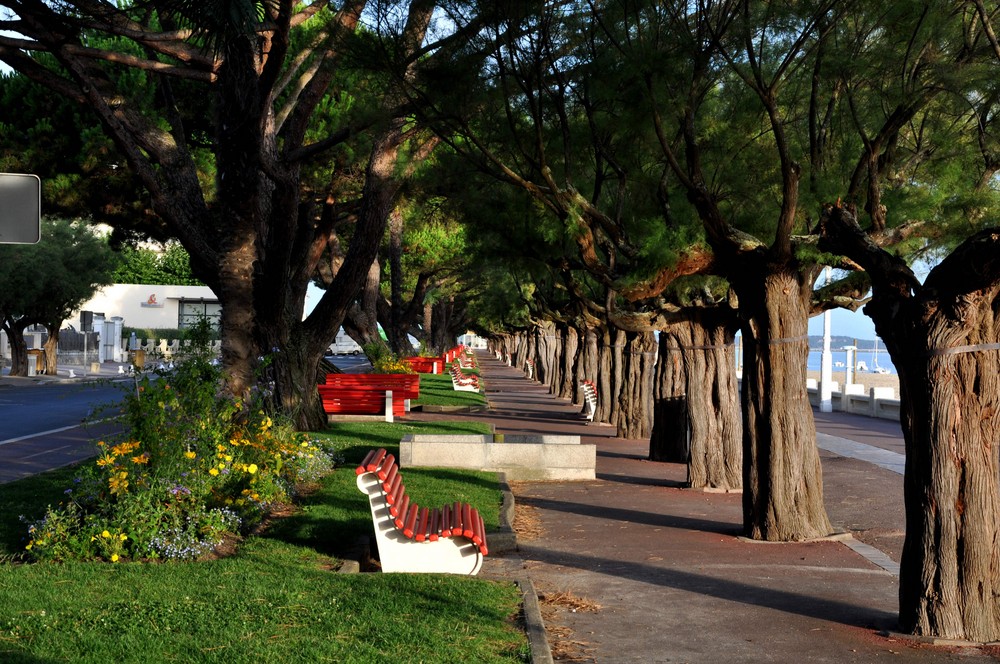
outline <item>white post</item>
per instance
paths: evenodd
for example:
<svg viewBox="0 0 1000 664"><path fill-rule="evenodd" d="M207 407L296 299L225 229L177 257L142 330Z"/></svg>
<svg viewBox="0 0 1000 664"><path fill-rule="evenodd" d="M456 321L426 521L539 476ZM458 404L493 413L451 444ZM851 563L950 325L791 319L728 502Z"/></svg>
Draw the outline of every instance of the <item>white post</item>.
<svg viewBox="0 0 1000 664"><path fill-rule="evenodd" d="M846 352L847 350L845 373L845 391L846 393L846 388L854 384L855 372L855 353L857 349L856 346L851 345L845 347Z"/></svg>
<svg viewBox="0 0 1000 664"><path fill-rule="evenodd" d="M824 330L823 343L823 348L821 356L821 367L819 387L820 397L819 410L826 413L832 412L832 355L830 347L831 341L831 315L828 309L823 315ZM827 265L825 272L827 286L831 281L831 268Z"/></svg>
<svg viewBox="0 0 1000 664"><path fill-rule="evenodd" d="M388 423L394 423L393 404L393 392L387 389L385 399L385 411L386 409L385 421Z"/></svg>

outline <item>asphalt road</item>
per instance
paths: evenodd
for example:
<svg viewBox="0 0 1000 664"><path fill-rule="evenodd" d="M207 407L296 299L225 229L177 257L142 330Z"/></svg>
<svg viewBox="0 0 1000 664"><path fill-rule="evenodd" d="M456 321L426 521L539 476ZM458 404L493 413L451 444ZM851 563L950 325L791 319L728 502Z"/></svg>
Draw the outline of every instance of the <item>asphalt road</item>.
<svg viewBox="0 0 1000 664"><path fill-rule="evenodd" d="M0 484L86 459L95 454L94 441L114 431L114 424L105 420L115 415L113 404L122 397L121 386L107 382L88 383L80 382L39 385L6 379L0 386Z"/></svg>

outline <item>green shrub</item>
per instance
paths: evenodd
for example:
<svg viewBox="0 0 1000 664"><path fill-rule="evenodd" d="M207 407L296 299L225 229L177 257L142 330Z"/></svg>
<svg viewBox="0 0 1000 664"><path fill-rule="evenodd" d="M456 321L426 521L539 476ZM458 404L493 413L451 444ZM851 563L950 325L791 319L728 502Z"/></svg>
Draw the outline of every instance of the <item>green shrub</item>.
<svg viewBox="0 0 1000 664"><path fill-rule="evenodd" d="M298 482L313 481L333 468L332 458L320 445L284 422L273 419L259 403L234 399L221 392L221 371L198 346L169 373L147 373L137 376L122 404L125 434L113 440L99 441L97 462L84 466L64 502L30 525L27 552L37 560L100 559L115 562L128 559L196 558L220 543L226 535L248 529L259 522L272 504L287 501Z"/></svg>
<svg viewBox="0 0 1000 664"><path fill-rule="evenodd" d="M363 350L371 363L375 374L412 374L416 373L409 364L403 361L383 344L372 343L364 346Z"/></svg>

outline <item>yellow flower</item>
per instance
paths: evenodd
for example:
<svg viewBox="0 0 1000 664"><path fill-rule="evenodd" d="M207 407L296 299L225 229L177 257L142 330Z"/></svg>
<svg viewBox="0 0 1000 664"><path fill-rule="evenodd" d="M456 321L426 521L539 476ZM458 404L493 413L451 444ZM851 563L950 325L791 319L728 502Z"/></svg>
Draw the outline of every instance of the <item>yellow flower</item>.
<svg viewBox="0 0 1000 664"><path fill-rule="evenodd" d="M108 482L112 495L124 493L130 483L127 480L128 472L122 471L115 476L109 478Z"/></svg>
<svg viewBox="0 0 1000 664"><path fill-rule="evenodd" d="M121 541L125 541L128 539L126 534L122 533L119 536L119 537Z"/></svg>
<svg viewBox="0 0 1000 664"><path fill-rule="evenodd" d="M213 476L217 476L219 474L219 470L218 469L213 467L209 470L209 474Z"/></svg>
<svg viewBox="0 0 1000 664"><path fill-rule="evenodd" d="M131 458L131 461L136 464L144 464L148 463L149 459L149 454L148 452L141 455L137 456Z"/></svg>
<svg viewBox="0 0 1000 664"><path fill-rule="evenodd" d="M103 467L111 465L115 463L115 457L111 455L106 453L99 458L97 462L97 466Z"/></svg>
<svg viewBox="0 0 1000 664"><path fill-rule="evenodd" d="M253 474L257 472L258 468L256 464L250 464L246 469L248 473Z"/></svg>
<svg viewBox="0 0 1000 664"><path fill-rule="evenodd" d="M184 454L185 457L189 459L194 459L196 456L196 452L192 451L186 451Z"/></svg>
<svg viewBox="0 0 1000 664"><path fill-rule="evenodd" d="M31 550L33 545L33 542L29 542L29 544L25 546L26 550Z"/></svg>
<svg viewBox="0 0 1000 664"><path fill-rule="evenodd" d="M118 562L119 558L119 555L117 554L112 554L111 559L112 562Z"/></svg>
<svg viewBox="0 0 1000 664"><path fill-rule="evenodd" d="M111 536L110 532L108 530L104 530L101 534L102 537L105 538L110 538Z"/></svg>

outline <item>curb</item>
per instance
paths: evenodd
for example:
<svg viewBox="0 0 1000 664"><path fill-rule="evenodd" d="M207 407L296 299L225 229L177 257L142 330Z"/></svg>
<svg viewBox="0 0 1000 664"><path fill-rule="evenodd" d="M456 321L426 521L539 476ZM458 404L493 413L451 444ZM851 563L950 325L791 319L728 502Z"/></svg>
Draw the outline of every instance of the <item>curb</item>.
<svg viewBox="0 0 1000 664"><path fill-rule="evenodd" d="M521 591L525 628L531 653L531 663L536 664L552 664L553 660L546 634L536 591L530 579L525 576L518 576L513 579Z"/></svg>

